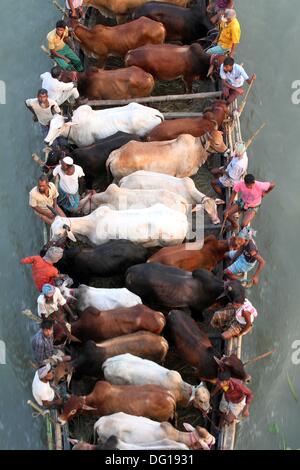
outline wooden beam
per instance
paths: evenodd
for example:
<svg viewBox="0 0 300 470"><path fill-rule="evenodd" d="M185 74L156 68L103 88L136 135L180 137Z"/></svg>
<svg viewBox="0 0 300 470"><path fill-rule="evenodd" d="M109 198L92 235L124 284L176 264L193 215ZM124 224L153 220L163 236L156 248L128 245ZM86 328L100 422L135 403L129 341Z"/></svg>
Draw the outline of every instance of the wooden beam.
<svg viewBox="0 0 300 470"><path fill-rule="evenodd" d="M194 99L201 99L218 98L222 96L222 92L208 92L206 93L198 93L177 95L155 96L139 98L132 99L112 100L90 100L86 103L92 107L109 106L117 106L126 105L134 102L140 104L165 102L174 101L178 101L182 100L182 101Z"/></svg>
<svg viewBox="0 0 300 470"><path fill-rule="evenodd" d="M171 112L169 113L163 113L165 119L171 119L182 118L199 117L203 116L203 113L187 112Z"/></svg>

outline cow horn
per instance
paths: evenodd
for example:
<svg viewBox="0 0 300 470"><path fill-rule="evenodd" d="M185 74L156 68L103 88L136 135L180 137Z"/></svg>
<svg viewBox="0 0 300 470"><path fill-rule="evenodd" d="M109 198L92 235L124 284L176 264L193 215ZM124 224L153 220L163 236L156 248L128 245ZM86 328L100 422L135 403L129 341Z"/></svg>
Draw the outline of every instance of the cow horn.
<svg viewBox="0 0 300 470"><path fill-rule="evenodd" d="M79 443L80 442L76 439L68 438L69 443L73 445L75 445Z"/></svg>
<svg viewBox="0 0 300 470"><path fill-rule="evenodd" d="M59 213L52 207L48 205L47 204L47 208L51 211L54 216L59 216Z"/></svg>
<svg viewBox="0 0 300 470"><path fill-rule="evenodd" d="M73 369L67 376L66 383L67 381L67 387L69 390L70 386L70 385L73 373Z"/></svg>
<svg viewBox="0 0 300 470"><path fill-rule="evenodd" d="M83 404L82 409L86 411L97 411L97 408L91 407L85 404Z"/></svg>
<svg viewBox="0 0 300 470"><path fill-rule="evenodd" d="M82 341L75 336L71 334L69 335L68 336L68 340L71 342L82 343ZM73 298L74 300L74 297Z"/></svg>
<svg viewBox="0 0 300 470"><path fill-rule="evenodd" d="M211 120L211 121L214 125L214 130L218 130L219 129L218 122L215 120Z"/></svg>
<svg viewBox="0 0 300 470"><path fill-rule="evenodd" d="M218 366L222 367L220 366L223 366L222 360L221 360L215 356L214 355L214 359L218 365Z"/></svg>

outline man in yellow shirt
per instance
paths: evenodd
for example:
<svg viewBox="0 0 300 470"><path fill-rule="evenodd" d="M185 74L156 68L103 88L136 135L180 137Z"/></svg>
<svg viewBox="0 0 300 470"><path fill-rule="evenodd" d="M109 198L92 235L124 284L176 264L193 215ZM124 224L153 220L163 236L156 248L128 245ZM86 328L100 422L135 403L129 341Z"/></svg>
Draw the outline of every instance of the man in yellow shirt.
<svg viewBox="0 0 300 470"><path fill-rule="evenodd" d="M48 47L50 51L52 56L60 67L65 70L75 70L79 72L84 71L83 66L80 59L70 47L69 34L69 29L64 21L58 21L56 24L56 28L48 33L47 37L48 43Z"/></svg>
<svg viewBox="0 0 300 470"><path fill-rule="evenodd" d="M219 55L228 54L233 58L236 51L237 45L239 44L241 35L241 31L239 22L236 17L236 12L232 9L226 9L224 16L220 24L220 30L218 38L216 40L216 45L206 51L210 54L215 54Z"/></svg>

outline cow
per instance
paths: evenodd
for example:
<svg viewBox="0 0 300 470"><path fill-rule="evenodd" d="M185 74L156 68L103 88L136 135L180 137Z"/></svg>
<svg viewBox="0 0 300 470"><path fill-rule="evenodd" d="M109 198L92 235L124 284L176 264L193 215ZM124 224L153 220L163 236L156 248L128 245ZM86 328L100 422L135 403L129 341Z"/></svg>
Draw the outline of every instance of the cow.
<svg viewBox="0 0 300 470"><path fill-rule="evenodd" d="M133 19L145 16L153 20L163 23L166 29L166 41L176 41L186 45L206 36L209 30L214 28L207 15L206 8L206 0L198 0L196 4L193 5L189 8L184 8L170 3L158 3L154 1L144 4L134 10L132 16Z"/></svg>
<svg viewBox="0 0 300 470"><path fill-rule="evenodd" d="M144 190L120 188L115 184L111 184L104 192L95 194L90 198L91 203L90 205L86 205L82 212L93 211L98 207L104 205L116 210L137 209L147 208L159 203L174 210L186 214L190 211L191 207L182 196L164 189L156 189Z"/></svg>
<svg viewBox="0 0 300 470"><path fill-rule="evenodd" d="M211 133L198 138L188 134L183 134L171 141L151 142L131 142L116 150L111 153L106 162L106 169L113 175L115 179L119 180L123 177L140 170L162 173L181 178L191 176L196 174L201 166L205 163L210 153L224 153L227 149L220 131L216 130Z"/></svg>
<svg viewBox="0 0 300 470"><path fill-rule="evenodd" d="M233 301L237 297L245 296L245 290L239 281L224 282L210 272L203 269L196 270L191 273L177 268L167 266L157 263L147 263L133 266L127 270L126 277L126 287L142 298L145 304L150 305L157 305L165 309L182 308L189 308L195 317L202 319L202 312L213 304L220 297L224 295Z"/></svg>
<svg viewBox="0 0 300 470"><path fill-rule="evenodd" d="M205 429L198 426L195 428L188 424L183 425L189 432L180 432L169 423L165 422L161 423L153 421L148 418L134 416L119 412L106 417L102 417L94 424L94 430L97 435L100 442L106 441L109 437L113 435L125 442L129 444L149 444L166 439L182 443L191 448L210 450L211 446L215 445L215 438Z"/></svg>
<svg viewBox="0 0 300 470"><path fill-rule="evenodd" d="M119 356L115 356L106 360L103 364L103 371L105 379L109 382L116 385L134 385L157 384L169 390L175 398L177 406L184 408L191 404L197 409L205 413L209 412L210 406L210 393L202 381L197 387L184 382L180 374L176 371L167 369L151 361L134 356L130 354L124 354Z"/></svg>
<svg viewBox="0 0 300 470"><path fill-rule="evenodd" d="M111 136L120 131L130 134L134 133L141 137L148 133L164 119L163 115L158 110L135 103L131 103L126 106L95 111L90 106L86 105L79 106L74 112L71 121L65 123L65 118L59 114L54 115L50 123L49 131L45 139L45 143L51 146L55 139L61 136L66 138L71 143L81 147L89 146L104 138Z"/></svg>
<svg viewBox="0 0 300 470"><path fill-rule="evenodd" d="M85 396L71 395L63 405L62 411L58 418L58 422L63 425L80 413L86 413L97 417L110 415L117 412L123 412L131 415L142 416L161 422L175 420L176 404L175 399L171 392L160 386L148 384L139 386L131 385L113 385L105 381L98 381L95 385L91 393Z"/></svg>
<svg viewBox="0 0 300 470"><path fill-rule="evenodd" d="M79 319L71 323L69 332L65 324L59 324L55 325L54 334L54 340L56 344L61 344L70 337L71 341L74 337L82 342L90 340L97 342L133 333L140 330L149 331L156 334L160 334L165 326L165 317L161 312L155 311L141 304L135 306L106 310L99 310L92 307L89 307L82 312Z"/></svg>
<svg viewBox="0 0 300 470"><path fill-rule="evenodd" d="M142 303L140 297L134 294L125 288L98 288L92 287L82 284L77 288L70 288L66 286L66 281L59 288L65 299L76 301L76 306L79 311L83 311L90 306L100 310L109 310L117 308L122 308L124 307L129 308Z"/></svg>
<svg viewBox="0 0 300 470"><path fill-rule="evenodd" d="M152 76L138 67L133 67L111 70L103 70L96 67L91 67L85 72L68 71L62 70L59 80L66 83L72 82L76 82L78 91L81 97L91 100L108 100L131 99L139 97L145 97L150 96L155 84L155 82Z"/></svg>
<svg viewBox="0 0 300 470"><path fill-rule="evenodd" d="M126 67L136 65L152 75L155 79L162 80L174 80L180 78L183 80L186 91L192 92L192 87L193 81L197 79L201 80L205 80L210 77L219 70L219 66L223 63L225 56L221 55L217 56L209 54L203 51L202 46L196 42L191 45L181 46L169 44L155 45L148 45L129 51L125 57L125 63Z"/></svg>
<svg viewBox="0 0 300 470"><path fill-rule="evenodd" d="M204 239L204 243L200 242L188 243L174 247L169 247L163 248L149 258L147 262L154 263L158 263L179 268L191 272L200 268L211 271L224 259L227 252L233 250L237 250L239 246L235 236L226 240L219 240L213 235L209 235Z"/></svg>
<svg viewBox="0 0 300 470"><path fill-rule="evenodd" d="M88 283L94 277L108 277L116 275L123 275L130 266L145 262L148 256L147 249L128 240L112 240L102 245L93 248L73 247L64 249L63 256L61 260L55 265L61 273L67 274L71 278L77 283Z"/></svg>
<svg viewBox="0 0 300 470"><path fill-rule="evenodd" d="M114 450L189 450L189 448L184 444L168 439L162 439L161 441L157 441L153 443L145 444L129 444L123 441L115 436L110 436L105 442L96 444L91 444L86 442L80 441L73 439L69 441L73 444L72 450L77 451L83 450L84 451Z"/></svg>
<svg viewBox="0 0 300 470"><path fill-rule="evenodd" d="M82 167L84 171L87 189L92 189L94 183L106 174L106 169L105 164L108 157L112 151L117 149L124 145L130 141L135 140L139 141L142 139L136 134L130 134L123 132L117 132L117 133L109 137L100 140L89 146L73 149L75 150L69 150L69 155L73 158L74 163ZM45 164L40 160L40 165L44 167L44 171L47 172L59 164L61 159L66 155L61 149L57 149L49 153L47 160Z"/></svg>
<svg viewBox="0 0 300 470"><path fill-rule="evenodd" d="M207 133L211 133L215 129L221 126L228 112L228 107L226 103L218 99L211 107L206 109L202 117L167 120L155 127L148 135L146 139L148 141L162 141L176 139L179 135L188 133L195 137L199 137Z"/></svg>
<svg viewBox="0 0 300 470"><path fill-rule="evenodd" d="M167 323L170 336L179 355L190 365L196 368L198 379L215 383L220 370L229 370L232 377L246 382L250 381L250 377L246 372L243 364L234 353L229 356L224 356L219 360L218 354L215 350L208 336L189 315L179 310L173 310L168 314Z"/></svg>
<svg viewBox="0 0 300 470"><path fill-rule="evenodd" d="M127 353L157 362L163 362L169 349L168 343L163 337L147 331L140 331L135 333L114 338L98 343L90 340L77 347L76 350L71 352L72 360L60 362L56 367L54 373L54 379L55 383L59 383L65 379L73 373L95 377L103 377L102 366L104 361L111 357Z"/></svg>
<svg viewBox="0 0 300 470"><path fill-rule="evenodd" d="M147 2L149 0L83 0L83 6L91 6L100 10L105 16L124 15L129 11ZM170 3L184 7L187 5L188 0L169 0L169 4ZM160 0L154 0L159 2Z"/></svg>
<svg viewBox="0 0 300 470"><path fill-rule="evenodd" d="M186 237L188 230L188 223L186 215L160 204L144 209L132 209L120 211L113 210L106 206L100 207L89 215L82 217L75 217L71 219L63 217L57 215L52 223L50 231L51 235L51 241L55 242L63 238L67 237L76 242L75 234L87 237L89 241L96 245L100 245L110 240L119 239L124 239L141 244L145 247L176 245L183 242Z"/></svg>
<svg viewBox="0 0 300 470"><path fill-rule="evenodd" d="M119 184L121 188L136 189L157 189L163 188L183 197L189 205L202 205L204 209L211 219L213 224L219 224L220 220L218 216L217 205L224 204L224 201L220 199L213 199L200 192L196 187L192 179L188 177L184 178L177 178L169 175L153 172L149 172L141 170L133 173L126 177L122 178Z"/></svg>
<svg viewBox="0 0 300 470"><path fill-rule="evenodd" d="M129 50L148 44L162 44L166 36L166 31L163 24L145 17L142 17L138 19L124 24L113 26L96 25L90 29L81 24L74 25L73 35L79 40L80 44L86 55L96 57L100 65L105 65L108 55L115 55L124 57Z"/></svg>

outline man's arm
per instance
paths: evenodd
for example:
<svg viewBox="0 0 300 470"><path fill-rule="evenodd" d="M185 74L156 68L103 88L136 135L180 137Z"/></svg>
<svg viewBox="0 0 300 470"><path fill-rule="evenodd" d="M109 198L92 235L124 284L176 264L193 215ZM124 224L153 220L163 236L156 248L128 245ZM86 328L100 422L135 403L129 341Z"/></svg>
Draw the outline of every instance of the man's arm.
<svg viewBox="0 0 300 470"><path fill-rule="evenodd" d="M57 211L60 216L66 218L66 216L62 209L61 209L57 203L57 199L56 197L53 201L53 207L55 211Z"/></svg>
<svg viewBox="0 0 300 470"><path fill-rule="evenodd" d="M61 398L59 398L50 402L48 401L42 401L44 407L51 409L54 409L59 407L63 405L63 399Z"/></svg>
<svg viewBox="0 0 300 470"><path fill-rule="evenodd" d="M52 214L48 209L44 209L38 206L31 206L34 211L39 214L43 215L47 217L49 217L50 214Z"/></svg>
<svg viewBox="0 0 300 470"><path fill-rule="evenodd" d="M24 101L25 105L29 111L33 114L33 119L36 123L38 120L38 118L35 112L31 106L26 102L28 101Z"/></svg>
<svg viewBox="0 0 300 470"><path fill-rule="evenodd" d="M83 176L78 179L79 187L79 194L81 195L85 192L86 188L86 184L85 177Z"/></svg>
<svg viewBox="0 0 300 470"><path fill-rule="evenodd" d="M69 315L72 320L76 320L77 318L73 312L72 310L67 303L63 305L63 308L68 315Z"/></svg>
<svg viewBox="0 0 300 470"><path fill-rule="evenodd" d="M69 0L69 5L72 15L73 18L76 18L76 8L74 6L73 0Z"/></svg>
<svg viewBox="0 0 300 470"><path fill-rule="evenodd" d="M228 206L225 212L229 210L233 204L236 196L237 194L237 192L233 190L229 201Z"/></svg>
<svg viewBox="0 0 300 470"><path fill-rule="evenodd" d="M265 191L263 197L269 193L276 187L276 183L275 182L271 182L270 185L269 189Z"/></svg>
<svg viewBox="0 0 300 470"><path fill-rule="evenodd" d="M53 57L57 57L62 59L66 62L69 63L71 62L70 59L69 59L61 54L60 54L54 49L49 48L50 50L50 52Z"/></svg>
<svg viewBox="0 0 300 470"><path fill-rule="evenodd" d="M20 264L33 264L34 262L34 258L36 257L28 257L24 258L20 260Z"/></svg>
<svg viewBox="0 0 300 470"><path fill-rule="evenodd" d="M258 263L258 267L252 279L253 284L256 285L259 283L259 277L261 272L265 269L266 263L266 262L262 256L257 253L255 257Z"/></svg>
<svg viewBox="0 0 300 470"><path fill-rule="evenodd" d="M230 57L234 58L234 57L236 50L236 49L238 45L237 43L233 43L230 53Z"/></svg>
<svg viewBox="0 0 300 470"><path fill-rule="evenodd" d="M257 76L256 78L256 74L253 74L251 78L246 79L246 83L247 81L248 85L251 85L252 82L256 80Z"/></svg>
<svg viewBox="0 0 300 470"><path fill-rule="evenodd" d="M252 327L251 317L251 313L247 311L243 311L242 317L243 316L246 322L246 325L243 331L243 334L246 334Z"/></svg>

